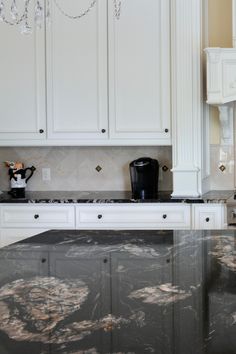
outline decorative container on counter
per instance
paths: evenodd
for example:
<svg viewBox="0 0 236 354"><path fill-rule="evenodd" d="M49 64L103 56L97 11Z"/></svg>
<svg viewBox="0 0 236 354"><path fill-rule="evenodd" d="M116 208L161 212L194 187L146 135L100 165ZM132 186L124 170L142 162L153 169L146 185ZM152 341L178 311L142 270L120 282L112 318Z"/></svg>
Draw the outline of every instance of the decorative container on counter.
<svg viewBox="0 0 236 354"><path fill-rule="evenodd" d="M5 164L9 169L10 183L11 190L9 192L13 197L18 198L24 198L25 196L25 189L28 181L32 176L36 168L33 166L25 168L24 169L24 164L21 162L16 162L6 161ZM30 173L27 178L26 176L28 170Z"/></svg>

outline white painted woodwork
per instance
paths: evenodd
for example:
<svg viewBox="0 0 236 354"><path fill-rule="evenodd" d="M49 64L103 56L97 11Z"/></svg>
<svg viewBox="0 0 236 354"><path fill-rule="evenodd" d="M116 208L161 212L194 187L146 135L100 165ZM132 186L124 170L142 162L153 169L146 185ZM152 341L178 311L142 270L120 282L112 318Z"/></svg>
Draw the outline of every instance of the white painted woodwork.
<svg viewBox="0 0 236 354"><path fill-rule="evenodd" d="M54 3L50 1L51 22L46 24L46 30L37 31L31 36L21 36L16 28L2 27L4 31L0 32L4 39L10 33L9 42L3 56L3 77L8 79L9 72L12 72L12 80L8 86L4 81L2 96L7 98L4 102L0 138L0 146L43 146L118 145L171 145L170 98L170 0L149 0L148 7L145 0L130 0L123 5L120 20L115 19L113 1L102 0L84 17L77 21L73 21L61 15ZM80 13L88 4L87 0L74 1L60 0L60 5L69 13ZM47 104L47 128L45 117L45 100ZM10 96L15 104L9 104ZM20 61L19 69L15 63ZM12 119L5 119L5 111L7 116ZM39 129L43 129L44 133L40 134ZM45 91L45 76L47 89Z"/></svg>
<svg viewBox="0 0 236 354"><path fill-rule="evenodd" d="M219 105L236 100L236 49L232 48L206 48L205 50L207 57L207 104Z"/></svg>
<svg viewBox="0 0 236 354"><path fill-rule="evenodd" d="M226 209L225 204L190 204L174 203L168 204L162 203L122 204L106 203L104 204L79 204L71 205L25 204L2 204L0 207L0 234L5 236L1 242L5 244L9 241L4 238L9 237L11 242L15 242L23 238L29 237L49 229L144 229L171 229L175 230L180 229L222 229L226 227ZM36 219L34 215L39 215ZM209 221L205 220L209 217Z"/></svg>
<svg viewBox="0 0 236 354"><path fill-rule="evenodd" d="M81 205L76 207L76 229L110 229L114 228L123 229L190 229L190 225L191 221L190 216L190 205L186 205L174 204L170 205L164 204L155 204L149 205L145 204L141 205L135 204L129 205L99 204L101 205Z"/></svg>
<svg viewBox="0 0 236 354"><path fill-rule="evenodd" d="M1 227L4 228L47 228L45 229L52 228L75 228L74 206L57 206L53 205L49 206L40 205L34 206L24 204L20 205L1 206Z"/></svg>
<svg viewBox="0 0 236 354"><path fill-rule="evenodd" d="M36 235L49 230L45 229L30 229L24 228L26 229L22 229L16 228L18 229L0 229L0 248L11 244L22 240Z"/></svg>
<svg viewBox="0 0 236 354"><path fill-rule="evenodd" d="M148 139L160 145L170 144L170 30L170 4L169 0L149 0L147 5L147 0L130 0L122 4L122 11L119 21L114 16L114 10L113 1L108 1L108 28L109 50L109 111L110 135L111 141L114 139L139 139L139 144L142 144L142 139L146 140Z"/></svg>
<svg viewBox="0 0 236 354"><path fill-rule="evenodd" d="M102 0L84 17L77 21L68 19L60 13L53 2L51 2L51 23L47 25L47 71L48 111L48 135L49 139L57 139L61 140L66 139L106 139L108 135L107 100L107 1ZM74 14L79 13L89 5L87 0L74 1L60 0L60 5L68 13ZM102 133L103 128L106 132Z"/></svg>
<svg viewBox="0 0 236 354"><path fill-rule="evenodd" d="M202 128L203 108L202 85L202 59L201 52L203 44L202 35L202 12L203 0L176 0L171 2L172 5L171 10L172 16L171 20L172 33L172 48L171 52L172 58L172 120L173 132L172 136L173 146L173 197L183 196L187 196L197 197L202 194L202 139L201 134Z"/></svg>
<svg viewBox="0 0 236 354"><path fill-rule="evenodd" d="M33 34L28 36L21 34L19 28L9 26L0 22L0 41L1 45L0 66L0 104L1 108L0 121L0 144L3 145L10 139L14 142L22 144L29 139L33 139L37 143L41 140L45 139L46 133L45 87L45 57L44 34L44 29L38 30L34 30ZM44 129L44 133L40 134L39 129Z"/></svg>
<svg viewBox="0 0 236 354"><path fill-rule="evenodd" d="M193 205L192 208L193 221L192 228L195 230L205 230L210 229L208 230L220 229L224 229L225 225L224 224L224 205L222 204L207 204L205 205Z"/></svg>

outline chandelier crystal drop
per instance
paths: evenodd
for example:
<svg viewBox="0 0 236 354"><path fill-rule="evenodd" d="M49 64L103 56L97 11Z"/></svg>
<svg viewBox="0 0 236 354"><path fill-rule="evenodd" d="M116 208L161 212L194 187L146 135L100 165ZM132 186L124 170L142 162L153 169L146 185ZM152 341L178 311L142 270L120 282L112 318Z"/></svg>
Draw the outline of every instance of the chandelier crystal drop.
<svg viewBox="0 0 236 354"><path fill-rule="evenodd" d="M50 3L52 2L60 13L67 18L72 20L76 20L80 19L88 14L95 6L99 0L88 0L89 3L87 8L82 10L77 14L68 14L61 4L60 0L0 0L0 21L11 26L15 26L20 25L22 34L28 34L32 32L34 25L38 28L42 27L45 19L50 21ZM121 5L121 0L113 0L114 10L114 15L117 20L120 19L122 3ZM31 15L32 11L32 6L34 6L33 12L33 16ZM81 0L73 0L78 2Z"/></svg>

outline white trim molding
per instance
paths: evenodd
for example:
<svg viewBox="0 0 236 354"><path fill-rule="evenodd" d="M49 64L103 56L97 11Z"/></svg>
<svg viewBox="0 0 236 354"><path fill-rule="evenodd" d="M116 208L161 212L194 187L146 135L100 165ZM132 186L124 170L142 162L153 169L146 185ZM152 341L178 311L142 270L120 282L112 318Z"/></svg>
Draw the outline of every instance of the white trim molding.
<svg viewBox="0 0 236 354"><path fill-rule="evenodd" d="M199 197L202 193L202 171L201 166L202 144L202 136L201 132L202 128L203 107L202 72L202 51L203 5L202 0L172 0L172 83L172 102L173 146L173 197L186 196Z"/></svg>

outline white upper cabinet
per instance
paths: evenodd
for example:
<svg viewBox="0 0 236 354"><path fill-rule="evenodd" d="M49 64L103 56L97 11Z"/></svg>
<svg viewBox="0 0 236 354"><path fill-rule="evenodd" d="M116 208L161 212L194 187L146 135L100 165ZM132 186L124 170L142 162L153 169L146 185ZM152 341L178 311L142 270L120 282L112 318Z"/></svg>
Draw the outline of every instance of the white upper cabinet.
<svg viewBox="0 0 236 354"><path fill-rule="evenodd" d="M207 57L207 103L214 105L219 105L235 101L236 99L236 48L206 48L205 50Z"/></svg>
<svg viewBox="0 0 236 354"><path fill-rule="evenodd" d="M1 45L0 64L0 136L1 146L10 140L22 143L26 140L33 139L37 141L45 139L46 135L46 121L45 98L45 57L44 30L34 31L32 35L22 35L18 28L9 26L0 22L0 41Z"/></svg>
<svg viewBox="0 0 236 354"><path fill-rule="evenodd" d="M99 0L86 15L77 20L69 19L70 15L75 16L88 8L89 0L70 1L60 0L60 2L50 1L50 22L46 22L45 29L34 30L32 35L22 36L16 27L11 28L3 23L0 27L1 53L0 62L0 99L1 105L0 128L0 145L151 145L171 145L170 108L170 0L127 0L121 2L121 14L118 20L115 15L113 0ZM64 17L58 6L68 15Z"/></svg>
<svg viewBox="0 0 236 354"><path fill-rule="evenodd" d="M168 0L129 0L122 2L121 16L118 21L114 16L113 2L109 0L108 32L109 42L109 103L110 125L110 135L111 139L129 139L127 140L137 139L142 144L142 140L161 144L170 143L170 21L169 16L170 12Z"/></svg>
<svg viewBox="0 0 236 354"><path fill-rule="evenodd" d="M51 23L47 27L47 76L48 98L48 139L103 139L107 137L108 122L107 113L108 109L107 98L107 5L106 1L102 0L85 16L77 20L72 20L62 15L52 0L51 5ZM88 0L73 1L61 0L60 3L61 8L68 14L78 14L88 7Z"/></svg>

